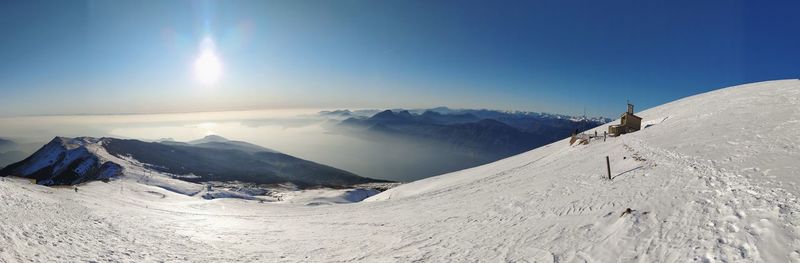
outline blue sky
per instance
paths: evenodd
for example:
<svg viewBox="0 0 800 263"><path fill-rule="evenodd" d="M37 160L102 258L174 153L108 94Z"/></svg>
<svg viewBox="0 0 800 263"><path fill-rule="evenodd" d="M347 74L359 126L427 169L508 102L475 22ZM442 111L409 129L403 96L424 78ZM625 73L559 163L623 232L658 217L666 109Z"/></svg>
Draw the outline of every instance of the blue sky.
<svg viewBox="0 0 800 263"><path fill-rule="evenodd" d="M129 1L4 1L0 3L0 115L176 112L259 108L410 108L439 106L525 110L575 114L614 116L625 110L625 100L632 100L639 110L705 91L749 82L800 77L800 2L712 1ZM201 41L211 39L222 68L221 78L212 84L199 84L193 64L202 51Z"/></svg>

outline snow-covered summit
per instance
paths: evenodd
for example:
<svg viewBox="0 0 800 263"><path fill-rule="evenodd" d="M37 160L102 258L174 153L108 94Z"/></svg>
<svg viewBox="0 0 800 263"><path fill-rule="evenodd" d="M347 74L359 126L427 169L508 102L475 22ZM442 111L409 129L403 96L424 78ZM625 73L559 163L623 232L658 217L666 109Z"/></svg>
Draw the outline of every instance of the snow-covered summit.
<svg viewBox="0 0 800 263"><path fill-rule="evenodd" d="M122 174L122 168L119 164L112 162L96 154L102 143L102 139L87 137L70 138L56 137L25 160L8 166L1 170L0 175L5 176L11 175L35 179L37 183L43 185L76 184L92 180L107 179Z"/></svg>
<svg viewBox="0 0 800 263"><path fill-rule="evenodd" d="M144 181L182 193L193 194L200 185L194 183L213 181L240 181L248 183L269 184L290 182L305 187L329 186L342 187L357 184L382 181L358 176L349 172L281 153L256 145L239 141L231 141L219 136L209 136L196 143L166 142L148 142L127 139L82 137L74 138L57 137L28 158L0 170L0 176L17 176L36 180L36 184L49 185L72 185L94 180L105 180L118 175L125 175L130 178L146 177ZM174 187L179 184L190 187Z"/></svg>

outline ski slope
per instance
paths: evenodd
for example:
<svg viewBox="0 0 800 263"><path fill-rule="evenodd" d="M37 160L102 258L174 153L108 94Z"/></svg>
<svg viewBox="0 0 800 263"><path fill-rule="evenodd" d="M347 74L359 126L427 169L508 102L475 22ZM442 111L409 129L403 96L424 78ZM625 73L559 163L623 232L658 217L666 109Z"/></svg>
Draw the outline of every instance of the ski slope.
<svg viewBox="0 0 800 263"><path fill-rule="evenodd" d="M574 147L565 140L486 165L405 184L358 203L307 206L289 202L277 204L235 199L202 200L123 178L109 183L95 182L80 186L78 191L34 185L24 180L3 177L0 187L0 262L34 261L209 262L320 262L343 261L380 262L696 262L800 262L800 125L800 80L782 80L742 85L693 96L637 113L650 126L638 132ZM606 179L605 155L610 157L613 180Z"/></svg>

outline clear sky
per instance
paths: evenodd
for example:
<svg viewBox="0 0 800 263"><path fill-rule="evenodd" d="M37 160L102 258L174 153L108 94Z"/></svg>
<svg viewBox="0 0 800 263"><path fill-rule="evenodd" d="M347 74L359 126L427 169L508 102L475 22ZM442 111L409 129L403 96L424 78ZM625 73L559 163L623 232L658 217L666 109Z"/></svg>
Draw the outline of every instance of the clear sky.
<svg viewBox="0 0 800 263"><path fill-rule="evenodd" d="M766 1L312 1L28 1L0 1L0 115L175 112L259 108L408 108L440 106L541 111L581 115L585 107L590 115L616 116L628 98L642 109L706 91L747 82L800 77L800 2Z"/></svg>

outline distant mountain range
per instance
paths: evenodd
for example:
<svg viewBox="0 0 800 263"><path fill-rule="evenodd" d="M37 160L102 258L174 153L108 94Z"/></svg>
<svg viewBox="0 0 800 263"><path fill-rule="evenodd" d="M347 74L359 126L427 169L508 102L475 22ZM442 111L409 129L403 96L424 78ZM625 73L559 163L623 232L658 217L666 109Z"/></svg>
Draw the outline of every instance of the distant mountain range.
<svg viewBox="0 0 800 263"><path fill-rule="evenodd" d="M429 142L433 145L440 145L460 154L466 153L485 163L527 151L567 137L574 131L584 131L612 120L605 118L595 118L573 117L562 115L527 112L510 112L490 110L474 110L468 109L456 110L443 107L424 110L384 110L369 116L362 116L364 112L339 110L324 113L350 116L332 127L337 131L365 138L378 140L387 136L410 139L419 142Z"/></svg>
<svg viewBox="0 0 800 263"><path fill-rule="evenodd" d="M568 115L539 112L521 111L512 111L481 109L453 109L446 107L434 107L436 108L418 109L404 109L400 108L380 110L381 109L366 109L350 110L344 109L324 111L319 112L317 115L331 117L370 117L385 110L389 110L393 112L398 112L407 111L411 114L416 115L421 115L427 112L431 112L451 116L466 114L470 114L480 119L518 119L522 118L527 119L562 119L576 121L581 121L583 120L595 122L606 123L612 121L612 119L603 117L572 116Z"/></svg>
<svg viewBox="0 0 800 263"><path fill-rule="evenodd" d="M204 138L187 142L186 143L173 141L162 141L159 143L181 146L193 146L202 148L236 150L246 152L253 154L260 152L265 152L278 153L277 151L253 144L241 141L229 140L223 137L216 135L209 135Z"/></svg>
<svg viewBox="0 0 800 263"><path fill-rule="evenodd" d="M200 140L184 143L171 141L155 142L109 138L66 138L58 137L24 160L1 169L0 176L17 176L36 179L38 183L46 185L70 185L93 180L110 178L122 174L128 160L144 163L147 168L162 173L172 174L177 179L194 182L215 181L237 181L262 184L281 183L290 182L302 187L319 186L347 186L355 184L382 181L358 176L349 172L298 158L245 142L228 140L218 136L209 136Z"/></svg>

